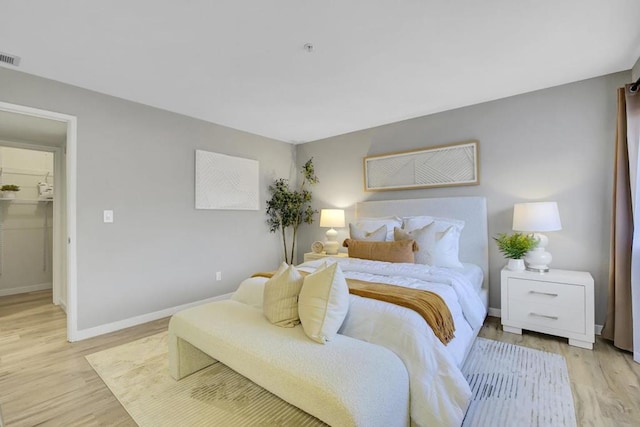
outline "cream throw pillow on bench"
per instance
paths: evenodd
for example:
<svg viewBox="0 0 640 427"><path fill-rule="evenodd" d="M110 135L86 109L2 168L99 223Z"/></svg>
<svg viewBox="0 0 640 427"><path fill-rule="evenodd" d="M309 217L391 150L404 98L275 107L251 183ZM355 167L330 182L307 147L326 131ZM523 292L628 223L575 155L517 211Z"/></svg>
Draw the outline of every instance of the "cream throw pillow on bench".
<svg viewBox="0 0 640 427"><path fill-rule="evenodd" d="M265 283L263 297L263 311L265 316L272 324L283 327L293 327L300 323L298 311L298 299L303 283L303 277L294 266L290 266L283 262L275 274Z"/></svg>
<svg viewBox="0 0 640 427"><path fill-rule="evenodd" d="M298 310L303 329L307 336L317 342L323 344L333 339L342 325L349 309L349 289L343 273L336 262L330 265L321 267L313 273L305 277L298 303Z"/></svg>

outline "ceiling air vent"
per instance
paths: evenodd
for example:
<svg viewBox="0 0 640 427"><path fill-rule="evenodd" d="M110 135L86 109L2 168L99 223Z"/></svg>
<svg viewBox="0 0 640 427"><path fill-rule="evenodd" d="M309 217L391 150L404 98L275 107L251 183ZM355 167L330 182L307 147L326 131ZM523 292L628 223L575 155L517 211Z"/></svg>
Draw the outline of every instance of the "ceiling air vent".
<svg viewBox="0 0 640 427"><path fill-rule="evenodd" d="M20 57L6 53L2 52L0 52L0 63L2 63L9 64L14 66L18 66L20 62Z"/></svg>

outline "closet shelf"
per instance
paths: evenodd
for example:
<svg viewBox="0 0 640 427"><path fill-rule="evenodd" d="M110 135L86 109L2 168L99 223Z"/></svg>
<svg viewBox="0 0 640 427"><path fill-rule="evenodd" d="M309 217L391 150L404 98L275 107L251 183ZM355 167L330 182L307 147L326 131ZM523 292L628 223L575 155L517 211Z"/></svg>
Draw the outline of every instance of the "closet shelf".
<svg viewBox="0 0 640 427"><path fill-rule="evenodd" d="M51 202L54 200L52 199L27 199L7 198L0 198L0 201L6 201L18 203L30 203Z"/></svg>

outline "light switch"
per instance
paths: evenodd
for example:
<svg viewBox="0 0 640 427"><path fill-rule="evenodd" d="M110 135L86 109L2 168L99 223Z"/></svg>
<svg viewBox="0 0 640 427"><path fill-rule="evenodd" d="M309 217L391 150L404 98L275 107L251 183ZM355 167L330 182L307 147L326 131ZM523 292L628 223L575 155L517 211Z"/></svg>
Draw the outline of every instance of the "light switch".
<svg viewBox="0 0 640 427"><path fill-rule="evenodd" d="M113 223L114 221L114 215L113 210L104 210L103 213L103 222L106 223Z"/></svg>

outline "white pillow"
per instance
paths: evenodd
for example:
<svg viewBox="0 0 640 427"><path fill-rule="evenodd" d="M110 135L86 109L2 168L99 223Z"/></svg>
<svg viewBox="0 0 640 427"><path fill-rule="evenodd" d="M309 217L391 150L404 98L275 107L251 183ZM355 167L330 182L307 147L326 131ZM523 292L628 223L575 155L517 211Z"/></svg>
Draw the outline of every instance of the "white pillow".
<svg viewBox="0 0 640 427"><path fill-rule="evenodd" d="M432 262L434 266L440 267L459 268L463 267L462 263L459 260L459 233L456 231L455 226L451 226L443 232L436 232L434 245L429 248Z"/></svg>
<svg viewBox="0 0 640 427"><path fill-rule="evenodd" d="M303 277L294 266L290 266L283 262L279 269L265 284L264 288L263 307L263 311L268 320L275 325L283 327L293 327L301 322L298 313L298 299L303 283Z"/></svg>
<svg viewBox="0 0 640 427"><path fill-rule="evenodd" d="M434 223L436 224L436 231L441 232L448 228L450 226L454 226L459 235L466 224L464 221L459 219L435 217L431 216L413 216L411 217L403 217L402 220L403 223L402 228L407 231L411 231L425 226Z"/></svg>
<svg viewBox="0 0 640 427"><path fill-rule="evenodd" d="M324 344L334 338L346 317L349 307L349 290L343 273L336 262L328 266L324 266L304 278L304 282L299 296L298 305L299 316L305 333L308 337L317 342Z"/></svg>
<svg viewBox="0 0 640 427"><path fill-rule="evenodd" d="M425 264L438 267L463 267L460 262L458 253L459 249L459 235L453 225L448 227L443 232L438 231L438 224L434 222L423 227L410 231L403 230L396 228L394 231L395 240L415 240L418 245L418 251L414 254L416 264Z"/></svg>
<svg viewBox="0 0 640 427"><path fill-rule="evenodd" d="M359 228L366 230L367 232L371 232L378 229L380 226L384 225L387 229L386 241L393 241L394 227L402 227L402 219L396 216L390 216L388 217L379 217L375 218L371 217L364 217L356 219L355 225Z"/></svg>
<svg viewBox="0 0 640 427"><path fill-rule="evenodd" d="M350 238L354 240L369 241L386 241L387 233L387 229L385 225L380 226L379 228L373 231L366 231L365 229L361 228L354 224L349 223Z"/></svg>

